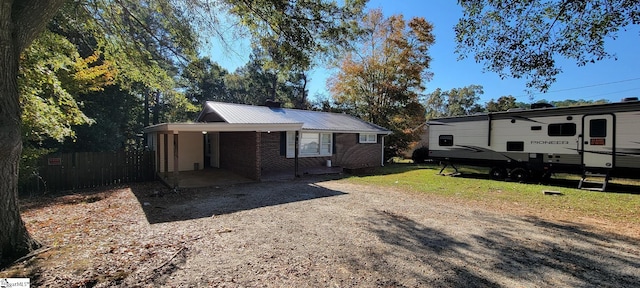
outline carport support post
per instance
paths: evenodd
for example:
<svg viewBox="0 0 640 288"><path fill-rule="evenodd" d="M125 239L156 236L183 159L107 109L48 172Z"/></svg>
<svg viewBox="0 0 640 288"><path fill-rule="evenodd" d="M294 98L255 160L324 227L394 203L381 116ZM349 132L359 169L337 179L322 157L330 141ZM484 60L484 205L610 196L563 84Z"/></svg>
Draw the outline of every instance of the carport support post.
<svg viewBox="0 0 640 288"><path fill-rule="evenodd" d="M294 155L294 168L295 178L299 177L299 168L298 164L299 156L298 158L299 144L299 131L296 130L295 132Z"/></svg>
<svg viewBox="0 0 640 288"><path fill-rule="evenodd" d="M166 133L163 134L164 142L163 148L164 160L164 172L164 176L165 182L167 178L168 180L168 134Z"/></svg>
<svg viewBox="0 0 640 288"><path fill-rule="evenodd" d="M179 152L178 145L178 132L174 130L173 134L174 148L174 164L173 162L174 169L173 174L174 172L174 188L177 189L179 185L179 159L178 150Z"/></svg>
<svg viewBox="0 0 640 288"><path fill-rule="evenodd" d="M160 158L161 156L160 145L161 137L161 133L157 132L155 135L155 149L156 155L155 159L156 163L155 164L156 168L155 170L154 177L158 177L161 170Z"/></svg>

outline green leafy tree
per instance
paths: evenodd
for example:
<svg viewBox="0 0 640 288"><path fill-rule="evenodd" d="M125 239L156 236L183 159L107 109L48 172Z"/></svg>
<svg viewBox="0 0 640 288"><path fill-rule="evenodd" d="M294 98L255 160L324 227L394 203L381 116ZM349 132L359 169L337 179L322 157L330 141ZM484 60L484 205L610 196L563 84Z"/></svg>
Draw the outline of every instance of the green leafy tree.
<svg viewBox="0 0 640 288"><path fill-rule="evenodd" d="M51 138L58 143L68 138L76 139L77 134L75 128L79 125L89 125L96 122L81 111L85 108L76 100L80 93L92 93L103 90L105 86L112 85L114 79L117 74L114 66L108 61L99 61L100 54L95 52L85 58L81 57L75 45L62 36L46 30L23 52L20 58L20 65L18 73L18 87L21 107L22 133L22 138L24 147L19 168L19 182L23 183L37 176L37 161L39 157L51 151L42 143Z"/></svg>
<svg viewBox="0 0 640 288"><path fill-rule="evenodd" d="M249 28L252 38L253 46L268 50L271 64L288 71L306 71L311 67L315 57L330 57L338 55L340 49L349 46L355 32L359 30L355 20L361 18L363 10L366 4L367 0L350 0L344 1L342 6L336 1L284 1L262 0L251 1L239 0L225 0L232 8L228 11L237 17L244 26Z"/></svg>
<svg viewBox="0 0 640 288"><path fill-rule="evenodd" d="M225 85L228 99L218 101L239 103L257 105L264 105L267 100L274 100L279 102L286 107L294 107L302 109L308 109L310 105L307 100L307 91L306 86L308 81L306 73L293 71L291 70L286 73L277 72L277 70L265 68L267 61L264 54L257 48L250 56L250 60L245 66L241 67L234 72L225 76Z"/></svg>
<svg viewBox="0 0 640 288"><path fill-rule="evenodd" d="M428 94L425 106L426 112L426 119L432 119L439 118L448 115L447 107L446 103L446 99L441 88L435 88L437 89Z"/></svg>
<svg viewBox="0 0 640 288"><path fill-rule="evenodd" d="M272 84L281 82L273 81L274 75L264 70L262 61L256 53L252 53L248 63L241 67L231 74L226 77L225 81L231 100L230 102L237 103L255 105L262 105L269 99L280 101L287 99L280 99L277 93L275 98L272 96L273 90ZM276 92L278 87L276 86Z"/></svg>
<svg viewBox="0 0 640 288"><path fill-rule="evenodd" d="M344 7L333 1L274 1L268 0L250 1L228 0L232 7L230 11L233 15L237 15L253 36L252 41L254 61L248 68L255 69L244 75L255 76L252 85L259 84L260 91L268 86L267 94L257 97L245 97L250 91L237 90L233 93L247 100L252 104L262 104L268 99L280 102L289 107L305 108L310 106L307 102L306 73L316 62L336 57L341 49L349 47L350 42L360 30L354 19L360 19L367 0L354 0L344 1ZM259 64L259 69L254 65Z"/></svg>
<svg viewBox="0 0 640 288"><path fill-rule="evenodd" d="M581 106L585 105L602 104L609 103L609 101L605 99L595 100L590 100L580 99L576 100L570 99L566 99L568 100L559 100L553 101L541 100L538 102L544 103L548 103L554 106L555 107L560 107Z"/></svg>
<svg viewBox="0 0 640 288"><path fill-rule="evenodd" d="M575 61L580 66L616 56L605 49L605 39L615 39L618 31L630 25L640 24L640 6L637 1L619 0L598 0L580 1L564 0L538 1L458 0L464 11L464 15L456 26L457 53L463 58L473 54L476 61L484 63L485 69L498 73L501 77L528 78L527 86L544 91L548 89L562 69L556 63L556 58L561 57Z"/></svg>
<svg viewBox="0 0 640 288"><path fill-rule="evenodd" d="M494 99L492 99L486 103L486 111L489 112L493 112L506 111L513 108L517 108L518 106L517 101L516 103L516 98L510 95L508 96L503 96L499 97L495 102Z"/></svg>
<svg viewBox="0 0 640 288"><path fill-rule="evenodd" d="M230 102L230 98L225 83L225 79L228 71L216 63L211 61L208 57L195 60L189 63L182 73L182 78L184 79L185 93L187 98L194 104L201 106L207 101L211 101Z"/></svg>
<svg viewBox="0 0 640 288"><path fill-rule="evenodd" d="M139 138L137 134L143 129L143 101L138 95L134 95L118 86L112 85L99 92L79 95L79 99L83 104L83 110L86 116L94 121L91 125L85 124L74 127L75 135L74 139L61 142L48 142L42 147L53 148L63 152L96 151L116 151L135 148Z"/></svg>
<svg viewBox="0 0 640 288"><path fill-rule="evenodd" d="M114 69L109 62L90 67L89 64L96 61L99 55L97 53L86 58L82 58L74 45L65 38L57 34L45 31L22 54L18 77L18 82L21 106L23 107L21 115L23 126L23 139L27 141L40 142L47 138L52 138L61 142L66 137L74 137L73 125L94 123L83 113L74 96L78 94L102 90L104 86L113 84L113 80L116 74Z"/></svg>
<svg viewBox="0 0 640 288"><path fill-rule="evenodd" d="M454 88L448 91L443 91L439 88L427 96L426 108L427 118L432 119L442 117L446 117L468 115L484 111L483 107L476 102L479 100L479 95L483 94L483 87L479 85L472 85L461 88Z"/></svg>
<svg viewBox="0 0 640 288"><path fill-rule="evenodd" d="M366 31L355 45L355 49L348 51L340 64L338 73L332 76L329 81L330 90L334 99L338 105L343 107L352 114L368 121L390 129L394 132L387 142L389 146L388 156L395 156L396 152L405 148L420 135L410 129L424 122L424 109L419 102L419 95L424 89L424 81L430 80L431 74L428 70L431 59L427 51L435 40L432 32L433 26L423 18L413 18L407 23L401 15L384 18L380 10L373 10L358 24Z"/></svg>
<svg viewBox="0 0 640 288"><path fill-rule="evenodd" d="M307 72L291 72L287 81L288 93L292 102L294 108L307 110L311 108L312 105L309 101L308 96L309 90L308 92L307 86L310 81Z"/></svg>

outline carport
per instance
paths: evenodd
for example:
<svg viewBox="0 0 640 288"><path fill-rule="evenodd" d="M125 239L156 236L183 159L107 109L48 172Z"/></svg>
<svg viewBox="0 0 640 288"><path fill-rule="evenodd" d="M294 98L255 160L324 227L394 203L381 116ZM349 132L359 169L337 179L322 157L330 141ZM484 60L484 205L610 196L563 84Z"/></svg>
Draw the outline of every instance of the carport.
<svg viewBox="0 0 640 288"><path fill-rule="evenodd" d="M207 122L205 123L164 123L146 127L144 131L146 135L149 149L155 152L155 170L158 177L171 187L178 188L181 179L180 172L194 174L187 171L196 171L207 170L212 168L228 170L243 177L257 181L261 180L260 160L261 156L261 134L266 133L292 131L298 134L302 127L303 123L259 123L255 124L241 123ZM295 168L290 175L297 175L297 156ZM203 176L203 173L196 173Z"/></svg>

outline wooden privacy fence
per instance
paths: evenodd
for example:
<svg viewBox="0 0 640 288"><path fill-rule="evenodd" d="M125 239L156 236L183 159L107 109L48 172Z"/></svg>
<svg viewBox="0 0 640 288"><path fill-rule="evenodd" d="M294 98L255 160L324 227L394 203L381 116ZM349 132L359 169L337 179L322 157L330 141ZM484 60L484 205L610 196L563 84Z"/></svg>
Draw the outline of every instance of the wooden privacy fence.
<svg viewBox="0 0 640 288"><path fill-rule="evenodd" d="M91 152L57 153L47 155L39 160L38 173L29 178L20 185L19 189L20 193L47 192L97 187L115 184L148 181L154 179L153 151L137 151L129 152L121 151L119 152Z"/></svg>

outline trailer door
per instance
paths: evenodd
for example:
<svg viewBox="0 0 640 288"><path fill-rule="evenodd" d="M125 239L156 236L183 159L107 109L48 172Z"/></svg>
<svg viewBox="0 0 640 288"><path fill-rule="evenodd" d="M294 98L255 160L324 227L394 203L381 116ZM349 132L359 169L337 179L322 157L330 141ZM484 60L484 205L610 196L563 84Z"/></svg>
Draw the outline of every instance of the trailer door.
<svg viewBox="0 0 640 288"><path fill-rule="evenodd" d="M611 168L614 168L615 137L615 117L611 114L607 114L603 115L587 115L583 117L582 146L582 157L584 167Z"/></svg>

